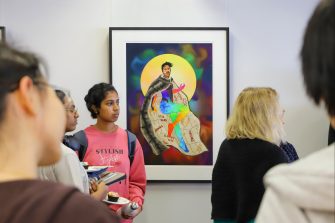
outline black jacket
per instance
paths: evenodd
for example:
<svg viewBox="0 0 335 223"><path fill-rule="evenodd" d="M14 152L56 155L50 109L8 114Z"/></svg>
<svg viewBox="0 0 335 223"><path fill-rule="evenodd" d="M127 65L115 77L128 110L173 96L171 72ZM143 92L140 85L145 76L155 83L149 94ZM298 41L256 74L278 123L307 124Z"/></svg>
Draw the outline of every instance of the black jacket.
<svg viewBox="0 0 335 223"><path fill-rule="evenodd" d="M277 146L269 142L257 139L235 139L231 140L224 140L221 145L217 159L212 174L212 194L211 198L212 206L212 219L219 220L230 220L236 222L246 222L255 218L263 195L265 190L263 183L263 177L270 168L280 163L287 163L287 159L283 151Z"/></svg>
<svg viewBox="0 0 335 223"><path fill-rule="evenodd" d="M333 144L331 143L335 142L335 129L330 125L329 129L328 140L328 145Z"/></svg>

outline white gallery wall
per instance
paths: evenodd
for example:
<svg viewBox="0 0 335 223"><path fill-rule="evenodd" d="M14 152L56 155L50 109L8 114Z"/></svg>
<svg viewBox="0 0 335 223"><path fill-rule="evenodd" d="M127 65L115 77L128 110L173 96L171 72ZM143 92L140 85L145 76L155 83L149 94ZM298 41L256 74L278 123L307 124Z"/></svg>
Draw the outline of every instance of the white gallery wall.
<svg viewBox="0 0 335 223"><path fill-rule="evenodd" d="M173 0L167 1L149 0L34 0L0 0L0 26L5 26L8 41L22 48L35 51L48 62L50 77L50 82L70 90L80 112L78 130L93 123L85 106L83 99L88 89L95 83L109 81L108 34L108 27L229 27L230 31L230 98L231 105L241 90L248 86L271 86L279 92L282 104L286 111L286 128L288 141L294 144L300 156L304 156L326 145L328 126L327 116L322 109L316 107L305 95L299 64L299 52L306 23L318 0L258 0L254 1L240 0ZM147 189L145 209L135 222L157 223L184 222L210 222L211 205L210 201L211 187L210 183L149 183Z"/></svg>

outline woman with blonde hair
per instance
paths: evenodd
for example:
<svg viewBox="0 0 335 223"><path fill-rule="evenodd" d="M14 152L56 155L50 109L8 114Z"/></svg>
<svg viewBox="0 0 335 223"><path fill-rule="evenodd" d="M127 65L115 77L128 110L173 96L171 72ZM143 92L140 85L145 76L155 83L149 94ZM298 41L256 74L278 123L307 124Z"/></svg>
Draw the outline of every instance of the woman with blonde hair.
<svg viewBox="0 0 335 223"><path fill-rule="evenodd" d="M287 159L279 146L283 140L284 136L283 123L283 110L280 105L278 95L274 89L270 88L245 88L239 95L235 103L232 113L227 122L226 127L226 139L222 142L212 175L212 218L215 223L228 222L253 222L263 195L265 189L263 184L262 179L267 170L280 163L287 162Z"/></svg>

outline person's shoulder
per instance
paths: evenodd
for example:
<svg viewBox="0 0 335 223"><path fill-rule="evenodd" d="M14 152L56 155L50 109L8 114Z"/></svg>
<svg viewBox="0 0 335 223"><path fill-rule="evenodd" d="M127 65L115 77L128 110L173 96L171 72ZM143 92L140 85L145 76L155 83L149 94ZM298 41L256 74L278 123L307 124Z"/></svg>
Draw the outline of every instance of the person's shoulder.
<svg viewBox="0 0 335 223"><path fill-rule="evenodd" d="M236 139L227 139L227 138L223 140L220 146L220 150L228 148L232 146L233 146L234 143L236 143Z"/></svg>
<svg viewBox="0 0 335 223"><path fill-rule="evenodd" d="M62 152L62 156L77 156L75 152L69 147L65 145L62 143L61 146Z"/></svg>
<svg viewBox="0 0 335 223"><path fill-rule="evenodd" d="M61 200L63 199L72 193L76 191L76 189L71 187L67 187L60 184L48 181L34 180L18 180L20 181L15 181L2 184L2 186L8 187L13 192L19 192L19 199L25 200L29 200L30 202L43 205L43 203L48 202L53 202L57 200Z"/></svg>
<svg viewBox="0 0 335 223"><path fill-rule="evenodd" d="M138 141L137 137L134 133L127 129L121 128L123 127L118 126L118 128L116 132L118 135L123 135L128 137L128 135L131 141L133 137L135 139L137 140L135 141Z"/></svg>
<svg viewBox="0 0 335 223"><path fill-rule="evenodd" d="M74 217L73 221L82 222L109 222L107 223L114 222L119 222L118 217L104 204L91 198L89 195L86 195L78 191L76 191L65 201L61 204L62 206L61 210L58 214L59 222L67 222L72 221L73 216ZM67 214L72 215L65 219Z"/></svg>
<svg viewBox="0 0 335 223"><path fill-rule="evenodd" d="M334 171L335 173L334 165L335 153L334 155L335 147L335 143L328 146L305 157L290 164L283 164L279 165L271 170L268 174L269 177L273 177L285 175L287 176L290 175L292 176L297 175L303 177L303 175L326 176L330 176L334 177Z"/></svg>
<svg viewBox="0 0 335 223"><path fill-rule="evenodd" d="M268 141L256 138L251 140L256 144L258 144L268 148L278 148L280 147L275 144Z"/></svg>
<svg viewBox="0 0 335 223"><path fill-rule="evenodd" d="M300 160L295 162L292 166L296 165L296 168L303 168L301 169L307 168L311 171L323 172L324 174L331 173L334 175L335 169L334 170L334 165L335 153L334 155L335 147L335 143L332 144L322 149L311 154Z"/></svg>
<svg viewBox="0 0 335 223"><path fill-rule="evenodd" d="M122 132L127 133L125 132L129 130L125 129L118 125L117 128L116 132L117 131L118 132Z"/></svg>
<svg viewBox="0 0 335 223"><path fill-rule="evenodd" d="M282 154L283 156L283 152L278 145L275 144L268 141L262 140L263 139L259 139L255 138L257 139L252 139L252 141L253 149L257 150L256 149L265 154L272 154L276 153L277 154Z"/></svg>
<svg viewBox="0 0 335 223"><path fill-rule="evenodd" d="M119 126L118 126L115 132L110 133L110 134L116 136L114 135L121 136L127 136L127 131L129 131L125 129Z"/></svg>
<svg viewBox="0 0 335 223"><path fill-rule="evenodd" d="M151 83L150 87L155 87L158 83L158 85L162 85L163 83L163 85L170 84L171 80L169 79L164 78L162 75L160 75Z"/></svg>
<svg viewBox="0 0 335 223"><path fill-rule="evenodd" d="M57 183L46 181L39 181L37 180L32 182L27 186L30 187L36 191L40 191L37 196L47 196L48 198L57 197L55 196L60 197L60 195L69 194L70 194L76 191L76 188L72 187L65 186L59 183Z"/></svg>
<svg viewBox="0 0 335 223"><path fill-rule="evenodd" d="M241 139L239 143L239 147L241 151L254 159L262 161L263 160L267 162L268 163L276 163L287 162L287 158L285 156L284 151L280 149L280 147L268 141L267 141L260 139L257 138L253 139Z"/></svg>
<svg viewBox="0 0 335 223"><path fill-rule="evenodd" d="M332 207L328 210L334 210L334 179L335 175L334 162L334 149L335 144L332 145L314 153L313 153L306 157L289 164L281 164L274 167L267 172L264 178L264 182L267 187L272 188L272 191L279 194L287 200L290 200L299 206L303 207L307 204L309 209L320 209L320 207Z"/></svg>
<svg viewBox="0 0 335 223"><path fill-rule="evenodd" d="M260 150L263 154L265 158L276 160L278 159L285 163L289 162L288 161L286 156L285 155L285 151L282 149L277 145L267 141L263 141L261 145Z"/></svg>
<svg viewBox="0 0 335 223"><path fill-rule="evenodd" d="M222 145L226 146L241 147L244 149L247 148L251 151L258 150L263 150L267 151L270 149L278 149L280 148L276 145L267 141L260 139L256 138L252 139L246 138L240 138L238 139L227 139L222 142Z"/></svg>
<svg viewBox="0 0 335 223"><path fill-rule="evenodd" d="M84 135L89 142L89 139L103 137L109 134L109 133L104 132L98 129L93 125L91 125L89 126L83 130ZM83 137L83 135L80 136Z"/></svg>
<svg viewBox="0 0 335 223"><path fill-rule="evenodd" d="M45 207L45 211L52 214L54 222L69 222L73 221L86 222L119 222L117 217L107 208L107 206L93 199L88 195L81 193L77 188L65 186L60 184L45 182L36 183L42 192L39 192L40 198L48 202L48 206L53 207L54 211ZM41 210L43 210L43 204L41 204ZM93 211L86 211L88 210L95 210Z"/></svg>
<svg viewBox="0 0 335 223"><path fill-rule="evenodd" d="M159 82L161 82L164 78L163 79L162 75L158 75L157 78L156 78L151 82L150 87L151 87Z"/></svg>
<svg viewBox="0 0 335 223"><path fill-rule="evenodd" d="M128 129L124 129L119 127L120 130L121 128L120 132L121 131L128 135L132 135L133 137L137 138L135 134L131 131Z"/></svg>
<svg viewBox="0 0 335 223"><path fill-rule="evenodd" d="M90 125L85 128L79 131L82 131L87 134L87 133L96 132L96 128L92 125ZM77 134L79 132L78 130Z"/></svg>

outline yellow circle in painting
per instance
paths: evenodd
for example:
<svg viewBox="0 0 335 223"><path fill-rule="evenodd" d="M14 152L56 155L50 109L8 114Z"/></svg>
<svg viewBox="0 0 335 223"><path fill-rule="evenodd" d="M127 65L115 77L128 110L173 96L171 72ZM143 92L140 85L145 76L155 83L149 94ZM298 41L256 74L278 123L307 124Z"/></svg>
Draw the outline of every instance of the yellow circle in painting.
<svg viewBox="0 0 335 223"><path fill-rule="evenodd" d="M151 83L156 79L162 74L161 65L166 62L169 62L173 64L171 68L171 76L178 86L185 83L185 87L183 91L188 97L189 101L192 98L196 88L196 76L194 71L192 67L187 60L180 56L173 54L164 54L157 56L150 60L145 66L142 72L141 77L140 84L141 82L141 88L143 95L145 95Z"/></svg>

